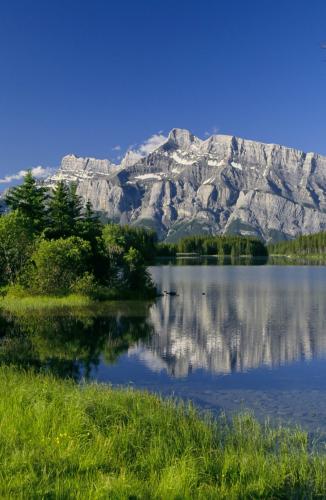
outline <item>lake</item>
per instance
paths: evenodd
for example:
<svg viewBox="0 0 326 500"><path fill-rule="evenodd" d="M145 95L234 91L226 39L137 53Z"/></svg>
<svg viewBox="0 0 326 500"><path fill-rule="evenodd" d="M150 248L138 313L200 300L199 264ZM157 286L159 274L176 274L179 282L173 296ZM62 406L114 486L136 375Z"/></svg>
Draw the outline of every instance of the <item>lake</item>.
<svg viewBox="0 0 326 500"><path fill-rule="evenodd" d="M25 315L17 317L5 312L0 317L0 362L23 366L33 366L36 370L49 371L78 380L88 379L116 385L125 385L191 400L201 408L230 413L243 409L252 409L258 418L300 424L309 431L326 430L326 266L246 265L227 266L219 265L191 265L184 261L182 265L155 265L149 269L160 291L177 292L175 296L164 294L153 303L117 303L112 306L103 304L94 310L67 311L58 313Z"/></svg>

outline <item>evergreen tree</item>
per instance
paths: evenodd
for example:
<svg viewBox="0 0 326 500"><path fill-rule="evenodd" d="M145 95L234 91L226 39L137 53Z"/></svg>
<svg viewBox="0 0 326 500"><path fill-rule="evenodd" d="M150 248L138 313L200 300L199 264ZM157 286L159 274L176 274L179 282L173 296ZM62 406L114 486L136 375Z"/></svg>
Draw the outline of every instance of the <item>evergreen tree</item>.
<svg viewBox="0 0 326 500"><path fill-rule="evenodd" d="M82 214L81 218L77 223L77 232L78 236L89 242L92 249L92 258L90 264L95 277L102 282L106 282L110 277L112 269L112 263L105 249L104 241L102 237L102 224L97 214L93 210L91 202L88 201Z"/></svg>
<svg viewBox="0 0 326 500"><path fill-rule="evenodd" d="M7 214L0 217L0 285L13 284L22 273L28 262L34 246L34 238L33 234L30 230L30 224L26 217L17 210L14 210Z"/></svg>
<svg viewBox="0 0 326 500"><path fill-rule="evenodd" d="M67 237L79 234L77 225L81 217L81 213L82 207L80 198L77 194L76 189L76 185L74 184L67 186L64 181L59 181L53 190L49 206L49 216L50 222L48 227L45 232L46 237L53 238Z"/></svg>
<svg viewBox="0 0 326 500"><path fill-rule="evenodd" d="M77 222L81 217L82 209L82 203L81 198L77 193L77 184L75 183L71 183L68 188L69 194L69 211L71 219L73 222Z"/></svg>
<svg viewBox="0 0 326 500"><path fill-rule="evenodd" d="M53 190L49 205L49 215L50 223L45 232L46 237L55 238L66 237L71 236L73 232L72 230L71 211L69 193L69 189L63 181L59 181Z"/></svg>
<svg viewBox="0 0 326 500"><path fill-rule="evenodd" d="M270 254L283 255L321 255L326 253L326 232L321 232L313 234L305 235L301 235L295 239L283 241L269 245L268 248Z"/></svg>
<svg viewBox="0 0 326 500"><path fill-rule="evenodd" d="M19 211L28 221L32 231L38 233L42 231L46 224L46 210L45 206L47 197L47 188L37 185L36 181L29 170L24 178L23 183L19 186L11 188L5 198L6 203L11 209Z"/></svg>
<svg viewBox="0 0 326 500"><path fill-rule="evenodd" d="M87 201L84 211L78 223L78 235L84 239L90 241L91 243L95 243L97 238L101 236L102 232L102 225L100 221L99 217L93 210L91 202Z"/></svg>

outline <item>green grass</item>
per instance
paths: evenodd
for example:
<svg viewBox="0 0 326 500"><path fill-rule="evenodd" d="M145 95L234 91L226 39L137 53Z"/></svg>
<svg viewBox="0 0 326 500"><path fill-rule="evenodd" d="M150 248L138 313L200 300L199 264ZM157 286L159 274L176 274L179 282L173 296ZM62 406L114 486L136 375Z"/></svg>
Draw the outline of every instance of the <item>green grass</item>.
<svg viewBox="0 0 326 500"><path fill-rule="evenodd" d="M72 294L65 296L28 295L16 295L10 293L0 297L0 309L16 314L44 312L48 310L65 311L75 309L88 309L100 310L106 309L115 310L115 303L120 308L122 304L139 304L143 303L146 305L153 299L145 298L140 298L130 293L126 293L125 297L121 297L117 294L112 293L112 297L108 296L106 300L95 300L89 297L82 295Z"/></svg>
<svg viewBox="0 0 326 500"><path fill-rule="evenodd" d="M0 299L0 308L16 313L25 312L43 309L51 309L74 308L72 307L80 308L92 305L94 301L86 296L76 295L70 295L61 297L53 296L25 296L21 297L8 294Z"/></svg>
<svg viewBox="0 0 326 500"><path fill-rule="evenodd" d="M71 382L2 367L0 371L0 498L118 499L131 498L189 499L276 498L310 498L323 497L326 490L326 457L309 453L307 435L298 429L290 430L261 425L249 415L237 416L230 423L224 418L216 420L202 417L191 407L132 390L119 390L97 385L78 386Z"/></svg>

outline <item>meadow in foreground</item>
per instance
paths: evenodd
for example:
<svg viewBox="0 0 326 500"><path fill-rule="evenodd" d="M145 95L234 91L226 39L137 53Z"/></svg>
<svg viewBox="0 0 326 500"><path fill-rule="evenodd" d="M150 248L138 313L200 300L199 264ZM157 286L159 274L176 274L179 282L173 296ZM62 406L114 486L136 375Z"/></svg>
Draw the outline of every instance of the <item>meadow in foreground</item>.
<svg viewBox="0 0 326 500"><path fill-rule="evenodd" d="M303 431L261 425L249 415L245 414L235 417L231 422L224 418L214 419L199 414L193 407L129 389L118 390L99 385L78 385L70 381L62 381L47 375L39 375L2 366L0 370L0 461L1 465L0 484L0 498L12 498L219 498L309 498L323 496L326 488L326 456L309 452L307 436Z"/></svg>

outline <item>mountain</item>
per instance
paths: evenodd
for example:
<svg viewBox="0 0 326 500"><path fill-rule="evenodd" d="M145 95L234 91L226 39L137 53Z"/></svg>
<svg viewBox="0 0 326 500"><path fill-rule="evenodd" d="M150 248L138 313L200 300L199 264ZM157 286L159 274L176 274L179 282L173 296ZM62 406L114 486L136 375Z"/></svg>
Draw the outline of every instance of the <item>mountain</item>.
<svg viewBox="0 0 326 500"><path fill-rule="evenodd" d="M65 156L58 171L46 181L50 186L60 179L77 182L79 194L86 200L90 200L96 210L104 212L108 218L117 222L149 227L156 230L160 238L174 241L188 234L218 234L229 233L259 236L267 241L294 237L302 233L311 233L326 230L326 157L273 144L267 144L225 135L214 135L204 140L197 138L187 130L173 129L164 143L145 157L129 151L119 166L107 160L99 160L92 158L80 158L73 155Z"/></svg>

